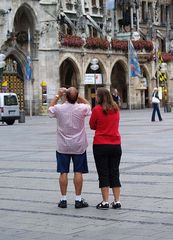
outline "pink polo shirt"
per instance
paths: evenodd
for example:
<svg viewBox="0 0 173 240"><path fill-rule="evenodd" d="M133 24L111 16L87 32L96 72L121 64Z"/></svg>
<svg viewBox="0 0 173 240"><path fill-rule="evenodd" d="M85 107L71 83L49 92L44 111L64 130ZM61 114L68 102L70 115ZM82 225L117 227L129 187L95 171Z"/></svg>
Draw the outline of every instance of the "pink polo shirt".
<svg viewBox="0 0 173 240"><path fill-rule="evenodd" d="M62 104L58 104L52 107L49 107L48 113L49 117L54 118L56 118L57 122L57 151L61 153L72 154L80 154L84 153L87 148L88 144L87 137L85 129L84 120L86 116L90 116L91 114L91 108L89 104L77 103L73 104L66 102Z"/></svg>

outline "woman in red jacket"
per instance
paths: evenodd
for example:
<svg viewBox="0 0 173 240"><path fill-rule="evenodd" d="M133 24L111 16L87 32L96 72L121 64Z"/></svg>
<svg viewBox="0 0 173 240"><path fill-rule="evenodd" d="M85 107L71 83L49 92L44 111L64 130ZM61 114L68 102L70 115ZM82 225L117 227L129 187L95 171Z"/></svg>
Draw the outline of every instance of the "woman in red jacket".
<svg viewBox="0 0 173 240"><path fill-rule="evenodd" d="M119 177L119 169L120 161L122 153L121 146L121 137L119 133L119 118L120 118L118 105L114 102L110 93L107 89L103 88L98 88L96 93L96 97L97 105L93 108L91 117L89 123L91 129L95 130L95 133L93 141L93 152L97 171L99 179L99 186L101 190L103 201L96 206L97 209L109 209L109 188L112 188L113 195L115 200L111 203L113 209L121 208L120 197L120 189L121 185Z"/></svg>

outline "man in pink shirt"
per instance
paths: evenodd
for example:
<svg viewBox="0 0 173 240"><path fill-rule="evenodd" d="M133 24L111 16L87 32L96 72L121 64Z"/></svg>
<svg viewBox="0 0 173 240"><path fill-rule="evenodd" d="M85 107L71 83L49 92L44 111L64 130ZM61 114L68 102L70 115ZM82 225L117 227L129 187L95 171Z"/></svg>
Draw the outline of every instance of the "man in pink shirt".
<svg viewBox="0 0 173 240"><path fill-rule="evenodd" d="M56 153L57 161L57 172L60 172L59 182L61 194L62 194L60 202L58 203L58 207L63 208L67 208L67 196L68 175L70 164L71 158L73 162L74 178L73 183L74 181L75 192L76 196L75 201L75 208L79 208L88 207L88 203L81 197L82 188L83 184L83 173L88 173L86 150L88 145L86 133L84 123L85 117L91 115L91 108L89 102L84 98L78 95L77 89L73 87L67 88L69 89L60 88L57 95L52 99L48 112L49 117L56 118L57 122L57 149ZM62 96L64 96L66 101L61 104L57 104L59 99L61 99Z"/></svg>

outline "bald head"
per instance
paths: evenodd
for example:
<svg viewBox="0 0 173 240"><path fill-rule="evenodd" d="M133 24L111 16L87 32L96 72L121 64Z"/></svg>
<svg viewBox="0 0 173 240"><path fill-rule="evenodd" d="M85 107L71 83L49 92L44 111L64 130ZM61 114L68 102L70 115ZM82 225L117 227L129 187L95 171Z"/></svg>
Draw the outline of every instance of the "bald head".
<svg viewBox="0 0 173 240"><path fill-rule="evenodd" d="M66 98L69 103L73 104L77 101L78 97L78 92L76 88L75 87L71 87L67 89L66 94Z"/></svg>

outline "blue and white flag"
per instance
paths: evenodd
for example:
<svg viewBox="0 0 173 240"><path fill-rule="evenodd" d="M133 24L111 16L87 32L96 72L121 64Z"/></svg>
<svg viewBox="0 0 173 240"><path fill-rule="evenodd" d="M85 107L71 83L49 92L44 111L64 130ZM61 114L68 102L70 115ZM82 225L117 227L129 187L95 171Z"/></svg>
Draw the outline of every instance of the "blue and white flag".
<svg viewBox="0 0 173 240"><path fill-rule="evenodd" d="M31 80L32 78L32 64L31 57L29 56L27 56L27 60L25 68L26 78L24 79L28 80Z"/></svg>
<svg viewBox="0 0 173 240"><path fill-rule="evenodd" d="M142 76L142 74L138 60L136 51L135 50L132 42L130 39L129 44L129 50L130 66L130 75L131 77L135 77L138 76L138 77Z"/></svg>
<svg viewBox="0 0 173 240"><path fill-rule="evenodd" d="M107 10L111 10L116 8L116 0L106 0L106 8Z"/></svg>

